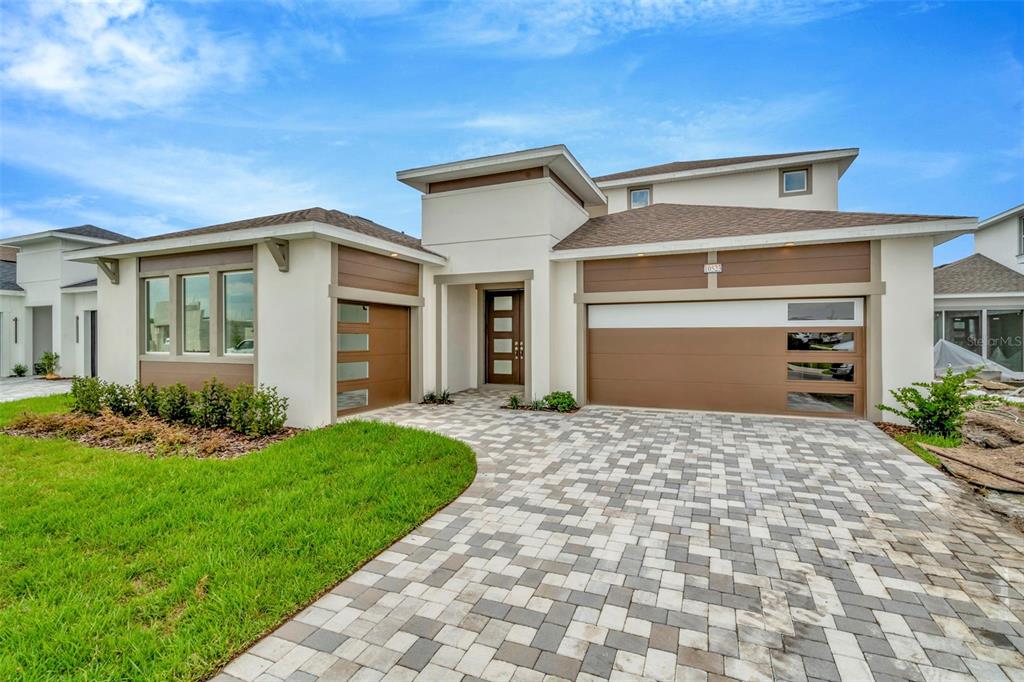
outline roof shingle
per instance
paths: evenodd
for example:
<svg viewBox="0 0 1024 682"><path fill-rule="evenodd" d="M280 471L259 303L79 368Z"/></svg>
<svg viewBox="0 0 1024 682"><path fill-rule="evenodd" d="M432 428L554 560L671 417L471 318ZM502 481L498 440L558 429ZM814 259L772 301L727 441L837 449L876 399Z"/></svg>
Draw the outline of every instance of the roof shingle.
<svg viewBox="0 0 1024 682"><path fill-rule="evenodd" d="M672 162L594 177L593 180L598 183L616 180L642 177L731 165L781 159L791 157L837 151L842 151L838 149L819 150L760 155L731 157L711 159Z"/></svg>
<svg viewBox="0 0 1024 682"><path fill-rule="evenodd" d="M86 237L107 240L120 243L131 242L133 238L116 232L88 224L84 225L65 228L59 228L53 231Z"/></svg>
<svg viewBox="0 0 1024 682"><path fill-rule="evenodd" d="M144 242L173 238L226 232L245 229L283 225L312 221L332 225L397 244L429 253L422 245L420 239L378 224L363 217L352 215L339 211L314 207L290 212L247 219L146 237L135 241Z"/></svg>
<svg viewBox="0 0 1024 682"><path fill-rule="evenodd" d="M614 213L590 219L554 247L558 250L643 244L711 238L743 236L885 224L892 224L964 218L957 216L943 216L764 208L671 204L661 203L642 208Z"/></svg>
<svg viewBox="0 0 1024 682"><path fill-rule="evenodd" d="M1024 292L1024 275L996 262L981 254L974 254L960 260L934 268L934 291L935 295L948 294L963 294Z"/></svg>
<svg viewBox="0 0 1024 682"><path fill-rule="evenodd" d="M16 263L9 261L0 261L0 290L9 291L23 291L23 288L18 285L16 281Z"/></svg>

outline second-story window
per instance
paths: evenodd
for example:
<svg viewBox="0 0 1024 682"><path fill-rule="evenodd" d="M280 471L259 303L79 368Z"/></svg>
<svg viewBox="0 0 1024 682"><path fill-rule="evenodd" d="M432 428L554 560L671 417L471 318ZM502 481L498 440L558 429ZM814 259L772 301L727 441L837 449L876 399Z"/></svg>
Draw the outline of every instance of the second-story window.
<svg viewBox="0 0 1024 682"><path fill-rule="evenodd" d="M629 196L629 208L632 209L647 207L651 204L651 200L652 188L648 187L638 187L636 188L630 188L628 192Z"/></svg>
<svg viewBox="0 0 1024 682"><path fill-rule="evenodd" d="M781 171L780 184L780 195L806 194L810 192L810 168L798 168L796 169L785 169Z"/></svg>
<svg viewBox="0 0 1024 682"><path fill-rule="evenodd" d="M1024 255L1024 216L1021 216L1018 220L1018 255Z"/></svg>

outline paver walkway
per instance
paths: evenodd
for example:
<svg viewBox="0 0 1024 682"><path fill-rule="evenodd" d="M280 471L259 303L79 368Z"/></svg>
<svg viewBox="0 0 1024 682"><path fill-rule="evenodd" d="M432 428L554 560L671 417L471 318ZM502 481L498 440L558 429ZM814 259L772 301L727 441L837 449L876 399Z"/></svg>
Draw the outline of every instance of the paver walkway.
<svg viewBox="0 0 1024 682"><path fill-rule="evenodd" d="M47 380L36 377L11 377L9 378L0 378L0 402L8 402L33 397L39 397L70 392L71 380Z"/></svg>
<svg viewBox="0 0 1024 682"><path fill-rule="evenodd" d="M378 417L444 433L471 443L479 455L480 475L465 495L227 666L221 680L379 680L706 679L867 680L1024 679L1024 537L976 501L972 494L901 448L868 423L591 407L571 416L498 410L496 397L460 394L452 407L401 406Z"/></svg>

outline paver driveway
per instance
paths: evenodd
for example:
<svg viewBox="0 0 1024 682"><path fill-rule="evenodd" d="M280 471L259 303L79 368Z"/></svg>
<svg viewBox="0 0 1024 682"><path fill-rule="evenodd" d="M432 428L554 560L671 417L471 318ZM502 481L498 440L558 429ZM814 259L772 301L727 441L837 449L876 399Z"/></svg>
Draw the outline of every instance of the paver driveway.
<svg viewBox="0 0 1024 682"><path fill-rule="evenodd" d="M495 396L460 394L452 407L401 406L379 417L441 432L469 442L479 454L480 475L462 497L229 665L223 679L457 680L478 677L490 680L593 679L871 679L1024 679L1024 553L1024 537L978 503L971 494L895 444L868 423L591 407L571 416L498 410Z"/></svg>

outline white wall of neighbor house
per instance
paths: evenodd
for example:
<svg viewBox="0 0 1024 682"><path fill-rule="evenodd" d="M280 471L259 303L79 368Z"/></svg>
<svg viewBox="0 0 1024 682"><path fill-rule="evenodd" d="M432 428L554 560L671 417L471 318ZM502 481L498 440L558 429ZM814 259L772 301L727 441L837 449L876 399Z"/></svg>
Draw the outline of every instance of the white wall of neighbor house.
<svg viewBox="0 0 1024 682"><path fill-rule="evenodd" d="M7 294L0 292L0 376L11 376L14 365L20 363L28 366L25 356L26 349L25 334L26 315L23 294ZM15 342L15 318L17 318L18 332L17 344Z"/></svg>
<svg viewBox="0 0 1024 682"><path fill-rule="evenodd" d="M880 240L880 276L886 287L884 295L880 296L881 320L881 370L882 398L886 404L893 404L890 391L920 381L930 381L933 375L933 287L932 264L933 237L921 237Z"/></svg>
<svg viewBox="0 0 1024 682"><path fill-rule="evenodd" d="M779 196L779 168L700 177L657 183L653 185L653 203L663 203L827 210L838 210L838 194L839 168L836 162L813 163L811 179L811 193L785 196ZM627 187L618 187L603 190L608 198L608 214L628 210ZM636 186L650 186L651 183L638 180Z"/></svg>
<svg viewBox="0 0 1024 682"><path fill-rule="evenodd" d="M105 275L99 275L97 282L98 330L98 363L99 375L103 380L125 384L135 382L138 377L139 331L139 288L137 280L137 260L133 257L119 259L119 284L112 284Z"/></svg>
<svg viewBox="0 0 1024 682"><path fill-rule="evenodd" d="M330 296L332 277L332 244L322 239L291 240L289 270L281 273L266 244L258 244L256 262L256 382L277 388L279 394L288 398L288 426L313 427L329 424L332 420L335 394L336 332L331 327L333 300Z"/></svg>
<svg viewBox="0 0 1024 682"><path fill-rule="evenodd" d="M1013 216L992 224L975 233L974 238L974 248L975 252L983 255L1001 264L1018 272L1024 273L1024 258L1021 254L1020 231L1020 216Z"/></svg>
<svg viewBox="0 0 1024 682"><path fill-rule="evenodd" d="M433 390L437 384L435 364L438 337L444 334L442 354L449 366L441 381L450 382L464 379L464 368L452 372L453 349L470 342L455 336L464 334L476 339L479 330L462 325L462 314L456 311L453 325L452 286L446 287L446 304L436 301L434 274L486 273L529 270L534 274L529 286L529 338L525 339L530 371L531 399L546 395L552 388L552 267L549 257L551 247L588 219L588 213L549 178L423 195L423 245L449 259L441 268L424 268L424 390ZM445 304L442 334L436 333L436 307ZM461 300L457 291L454 301ZM436 386L440 390L452 386Z"/></svg>

